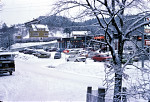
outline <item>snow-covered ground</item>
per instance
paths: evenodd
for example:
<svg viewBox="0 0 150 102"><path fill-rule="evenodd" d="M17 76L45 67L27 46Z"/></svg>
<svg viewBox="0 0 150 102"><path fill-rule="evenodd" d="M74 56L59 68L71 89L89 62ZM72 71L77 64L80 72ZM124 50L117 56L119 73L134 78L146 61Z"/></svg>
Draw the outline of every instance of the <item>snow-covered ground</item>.
<svg viewBox="0 0 150 102"><path fill-rule="evenodd" d="M105 77L102 75L103 71L103 64L97 62L93 64L92 65L93 61L92 60L88 60L85 64L85 62L68 62L65 60L66 56L64 53L61 59L53 59L54 53L51 53L51 58L41 59L36 57L32 55L27 55L20 53L19 53L15 60L16 64L16 70L11 77L9 74L1 74L0 77L0 100L7 101L85 101L86 99L86 92L87 86L91 86L94 88L102 87L102 79Z"/></svg>
<svg viewBox="0 0 150 102"><path fill-rule="evenodd" d="M22 54L24 53L18 53L18 54L15 59L16 66L16 70L11 77L8 73L6 74L0 74L0 100L5 101L66 101L64 102L80 101L85 102L86 100L86 96L87 88L88 86L92 86L92 88L97 90L99 86L100 87L104 87L105 72L104 71L104 62L92 62L94 61L88 58L86 62L67 62L65 59L69 56L62 53L62 58L60 59L54 59L54 56L55 52L51 52L51 58L38 58L32 55ZM136 78L138 76L134 69L129 65L128 67L130 67L126 71L126 73L130 73L129 78L129 81L134 81L130 79ZM139 99L131 99L130 102L145 102Z"/></svg>

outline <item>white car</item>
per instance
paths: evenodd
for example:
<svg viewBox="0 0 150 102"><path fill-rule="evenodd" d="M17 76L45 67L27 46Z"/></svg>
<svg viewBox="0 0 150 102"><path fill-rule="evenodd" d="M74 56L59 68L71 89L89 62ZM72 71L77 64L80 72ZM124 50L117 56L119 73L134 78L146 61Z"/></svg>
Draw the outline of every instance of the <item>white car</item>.
<svg viewBox="0 0 150 102"><path fill-rule="evenodd" d="M79 50L77 49L69 49L68 55L69 54L78 54Z"/></svg>
<svg viewBox="0 0 150 102"><path fill-rule="evenodd" d="M82 50L78 52L78 55L81 56L87 57L88 55L88 51L84 50Z"/></svg>
<svg viewBox="0 0 150 102"><path fill-rule="evenodd" d="M71 55L66 59L68 63L68 61L81 62L85 62L86 61L86 57L83 56Z"/></svg>

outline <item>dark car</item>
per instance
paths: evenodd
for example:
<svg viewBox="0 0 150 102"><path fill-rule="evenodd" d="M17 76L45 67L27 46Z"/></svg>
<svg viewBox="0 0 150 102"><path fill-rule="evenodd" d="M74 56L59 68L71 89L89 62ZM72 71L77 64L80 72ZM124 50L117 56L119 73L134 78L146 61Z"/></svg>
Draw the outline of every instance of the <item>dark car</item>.
<svg viewBox="0 0 150 102"><path fill-rule="evenodd" d="M23 54L32 54L36 52L33 50L27 50L23 52L25 53Z"/></svg>
<svg viewBox="0 0 150 102"><path fill-rule="evenodd" d="M54 58L55 59L60 59L61 58L61 54L62 53L59 52L55 53Z"/></svg>
<svg viewBox="0 0 150 102"><path fill-rule="evenodd" d="M57 48L56 47L52 47L50 48L46 48L45 51L50 52L57 51Z"/></svg>
<svg viewBox="0 0 150 102"><path fill-rule="evenodd" d="M109 61L113 58L106 55L100 54L98 54L94 56L91 58L95 61L93 62L100 61L104 61L102 62L106 61Z"/></svg>
<svg viewBox="0 0 150 102"><path fill-rule="evenodd" d="M64 48L59 48L59 49L55 51L57 52L62 52L66 49Z"/></svg>
<svg viewBox="0 0 150 102"><path fill-rule="evenodd" d="M25 54L32 54L36 52L34 49L25 49L23 50L18 52L23 52Z"/></svg>

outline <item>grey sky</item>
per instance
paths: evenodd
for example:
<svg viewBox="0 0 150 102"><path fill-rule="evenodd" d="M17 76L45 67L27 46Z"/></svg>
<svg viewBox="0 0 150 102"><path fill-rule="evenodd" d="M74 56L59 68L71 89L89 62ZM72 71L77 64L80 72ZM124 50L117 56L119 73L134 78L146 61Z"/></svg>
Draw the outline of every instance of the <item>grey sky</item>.
<svg viewBox="0 0 150 102"><path fill-rule="evenodd" d="M8 25L19 24L17 23L22 23L32 20L34 18L38 18L36 17L47 15L50 11L51 13L51 5L53 4L54 0L0 0L3 5L2 10L1 12L0 10L0 22L1 22L5 23L4 22Z"/></svg>
<svg viewBox="0 0 150 102"><path fill-rule="evenodd" d="M9 26L14 24L23 23L33 20L35 18L49 14L51 11L52 4L56 1L59 1L57 0L0 0L0 4L3 4L2 10L0 12L0 22L4 23L5 22L8 26L9 24ZM68 13L74 15L81 11L80 7L79 9L74 10L70 10L72 11ZM136 8L132 8L132 10L128 9L127 12L127 13L131 13L133 14L137 12ZM150 3L148 2L146 2L145 7L150 7ZM67 15L65 12L64 15ZM144 0L142 1L146 1L148 0Z"/></svg>

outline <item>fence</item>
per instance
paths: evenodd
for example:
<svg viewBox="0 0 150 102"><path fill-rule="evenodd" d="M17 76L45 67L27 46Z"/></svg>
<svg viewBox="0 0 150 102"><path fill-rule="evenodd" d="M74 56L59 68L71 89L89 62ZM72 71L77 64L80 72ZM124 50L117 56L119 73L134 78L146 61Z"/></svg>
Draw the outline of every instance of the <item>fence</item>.
<svg viewBox="0 0 150 102"><path fill-rule="evenodd" d="M87 93L86 102L105 102L106 98L105 100L105 88L98 88L98 90L92 90L92 87L87 87ZM122 102L127 102L126 93L126 89L127 88L123 87L122 92ZM113 100L111 99L107 99L107 102L113 102Z"/></svg>

